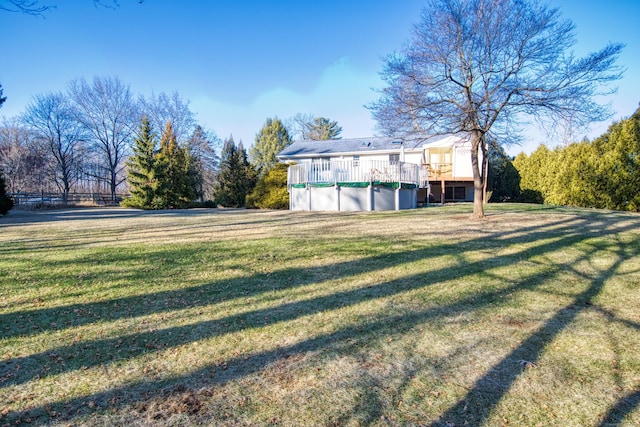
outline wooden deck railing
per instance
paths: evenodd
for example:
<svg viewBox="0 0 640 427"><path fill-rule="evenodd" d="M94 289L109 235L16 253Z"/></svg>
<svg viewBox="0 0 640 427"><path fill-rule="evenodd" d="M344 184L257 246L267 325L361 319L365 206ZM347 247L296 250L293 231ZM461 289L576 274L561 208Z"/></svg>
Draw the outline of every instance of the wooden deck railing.
<svg viewBox="0 0 640 427"><path fill-rule="evenodd" d="M439 180L443 178L453 178L453 163L432 163L427 165L428 175L430 180Z"/></svg>

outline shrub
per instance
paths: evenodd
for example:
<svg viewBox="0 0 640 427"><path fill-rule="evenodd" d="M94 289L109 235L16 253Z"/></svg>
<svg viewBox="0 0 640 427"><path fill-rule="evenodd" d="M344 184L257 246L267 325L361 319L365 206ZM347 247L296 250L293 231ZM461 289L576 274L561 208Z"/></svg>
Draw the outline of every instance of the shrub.
<svg viewBox="0 0 640 427"><path fill-rule="evenodd" d="M247 207L266 209L289 209L289 196L287 188L287 173L288 165L280 163L274 166L266 175L259 179L252 193L247 196Z"/></svg>

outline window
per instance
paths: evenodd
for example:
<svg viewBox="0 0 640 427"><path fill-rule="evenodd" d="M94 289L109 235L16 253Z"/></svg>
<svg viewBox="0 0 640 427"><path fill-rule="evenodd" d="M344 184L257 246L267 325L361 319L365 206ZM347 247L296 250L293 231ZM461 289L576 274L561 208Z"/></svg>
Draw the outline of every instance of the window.
<svg viewBox="0 0 640 427"><path fill-rule="evenodd" d="M445 200L466 200L466 188L463 186L457 186L453 187L445 187Z"/></svg>
<svg viewBox="0 0 640 427"><path fill-rule="evenodd" d="M400 159L400 155L398 154L390 154L389 157L389 163L393 165L398 163Z"/></svg>
<svg viewBox="0 0 640 427"><path fill-rule="evenodd" d="M352 159L353 165L353 167L359 167L360 161L360 156L358 155L354 155Z"/></svg>

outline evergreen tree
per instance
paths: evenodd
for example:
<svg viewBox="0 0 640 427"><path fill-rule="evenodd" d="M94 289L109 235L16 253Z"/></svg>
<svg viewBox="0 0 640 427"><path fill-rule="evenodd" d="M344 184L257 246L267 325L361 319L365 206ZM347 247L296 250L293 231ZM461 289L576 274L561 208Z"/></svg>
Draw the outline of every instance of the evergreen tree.
<svg viewBox="0 0 640 427"><path fill-rule="evenodd" d="M0 215L5 215L13 206L13 200L6 195L6 191L4 178L2 169L0 169ZM0 84L0 108L7 98L3 96L3 90Z"/></svg>
<svg viewBox="0 0 640 427"><path fill-rule="evenodd" d="M5 101L6 101L6 97L3 97L3 89L1 83L0 86L0 108Z"/></svg>
<svg viewBox="0 0 640 427"><path fill-rule="evenodd" d="M3 173L3 172L0 168L0 215L5 215L8 211L12 209L13 205L13 200L6 195L5 183Z"/></svg>
<svg viewBox="0 0 640 427"><path fill-rule="evenodd" d="M238 169L236 152L237 148L232 136L224 141L221 153L221 157L215 194L215 199L217 203L223 206L232 206L234 201L233 190L234 183L236 179L235 172Z"/></svg>
<svg viewBox="0 0 640 427"><path fill-rule="evenodd" d="M264 176L259 178L253 191L247 197L247 206L264 209L288 209L289 205L289 195L287 187L287 177L288 165L282 163L278 163Z"/></svg>
<svg viewBox="0 0 640 427"><path fill-rule="evenodd" d="M589 141L578 143L572 143L565 147L559 148L552 152L552 163L545 167L555 169L554 178L549 193L545 199L545 203L561 205L584 207L601 207L603 199L598 196L599 179L597 171L597 161L593 145Z"/></svg>
<svg viewBox="0 0 640 427"><path fill-rule="evenodd" d="M156 158L160 170L162 174L162 180L159 189L159 198L162 205L166 208L185 208L195 197L195 193L191 185L190 176L193 172L191 159L186 150L178 145L176 136L172 127L171 122L167 122L165 129L161 137L160 146L160 150Z"/></svg>
<svg viewBox="0 0 640 427"><path fill-rule="evenodd" d="M197 200L202 201L202 180L200 160L188 144L186 146L181 148L185 158L184 170L186 181L183 187L184 192L183 196L187 201L187 205Z"/></svg>
<svg viewBox="0 0 640 427"><path fill-rule="evenodd" d="M545 181L545 176L546 172L543 168L550 164L551 151L544 145L540 145L535 151L528 156L522 152L514 159L513 164L521 177L520 184L520 201L531 203L544 203L547 184Z"/></svg>
<svg viewBox="0 0 640 427"><path fill-rule="evenodd" d="M520 177L512 162L512 159L508 157L503 147L494 140L490 140L488 143L489 148L488 153L488 162L489 166L488 181L488 188L491 193L489 201L494 202L514 201L518 198L520 191Z"/></svg>
<svg viewBox="0 0 640 427"><path fill-rule="evenodd" d="M305 114L299 113L291 119L291 126L293 130L292 134L297 138L301 140L333 140L340 139L340 136L342 129L337 122L324 117L316 117L311 114Z"/></svg>
<svg viewBox="0 0 640 427"><path fill-rule="evenodd" d="M338 125L337 121L331 121L330 119L323 117L315 117L312 122L307 124L307 134L306 139L311 140L331 140L340 139L340 135L343 129Z"/></svg>
<svg viewBox="0 0 640 427"><path fill-rule="evenodd" d="M640 108L631 117L611 125L605 134L593 142L597 157L599 158L598 169L601 196L606 202L603 207L610 209L636 211L640 211Z"/></svg>
<svg viewBox="0 0 640 427"><path fill-rule="evenodd" d="M195 191L197 197L202 203L206 200L213 200L213 196L216 177L216 173L219 160L214 145L220 141L215 134L211 135L207 134L202 127L198 125L188 140L188 149L192 159L193 171L192 182L191 184Z"/></svg>
<svg viewBox="0 0 640 427"><path fill-rule="evenodd" d="M277 154L293 142L287 129L284 125L281 120L276 117L275 119L268 118L260 131L256 136L254 145L250 149L250 153L251 163L258 172L260 177L264 176L278 163Z"/></svg>
<svg viewBox="0 0 640 427"><path fill-rule="evenodd" d="M256 184L258 174L254 166L249 162L249 158L246 150L243 145L242 140L238 144L237 154L239 158L238 162L241 168L243 180L243 186L240 187L246 196L243 199L243 204L247 194L248 194L252 191Z"/></svg>
<svg viewBox="0 0 640 427"><path fill-rule="evenodd" d="M145 116L142 120L139 130L138 135L134 141L133 154L126 162L128 174L127 178L130 188L131 197L122 202L123 206L145 209L155 209L159 208L158 192L160 173L156 156L156 148L157 144L155 135L152 130L148 117Z"/></svg>
<svg viewBox="0 0 640 427"><path fill-rule="evenodd" d="M237 147L232 136L224 142L222 151L215 196L216 203L226 207L240 207L245 206L246 197L252 190L255 184L256 178L256 173L254 169L247 159L247 154L241 142Z"/></svg>
<svg viewBox="0 0 640 427"><path fill-rule="evenodd" d="M513 162L521 177L521 200L559 205L633 211L640 211L640 133L640 109L629 118L611 125L607 132L592 142L587 140L551 150L542 145L529 156L521 153Z"/></svg>
<svg viewBox="0 0 640 427"><path fill-rule="evenodd" d="M7 195L6 190L4 184L4 176L1 168L0 171L0 215L3 215L10 211L13 206L13 200ZM0 108L8 98L2 96L2 85L0 85Z"/></svg>

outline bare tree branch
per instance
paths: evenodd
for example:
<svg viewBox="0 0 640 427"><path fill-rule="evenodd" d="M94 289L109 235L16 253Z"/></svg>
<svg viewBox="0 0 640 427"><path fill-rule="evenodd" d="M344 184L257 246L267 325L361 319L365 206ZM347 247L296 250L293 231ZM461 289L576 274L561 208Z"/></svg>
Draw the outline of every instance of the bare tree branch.
<svg viewBox="0 0 640 427"><path fill-rule="evenodd" d="M574 130L610 116L608 109L594 101L594 96L611 94L612 90L606 85L621 77L622 71L615 63L623 47L619 44L612 44L583 58L576 58L570 50L575 44L574 27L571 21L561 19L559 10L528 0L431 0L423 11L420 22L415 26L412 39L401 52L388 57L381 75L388 86L381 91L381 99L369 106L383 133L400 136L465 132L472 136L475 191L474 216L483 216L481 190L485 177L476 168L479 154L486 151L485 139L490 136L506 142L523 119L534 119L550 127L570 121Z"/></svg>
<svg viewBox="0 0 640 427"><path fill-rule="evenodd" d="M2 10L10 12L21 13L34 16L42 16L46 12L57 7L54 5L42 3L41 0L0 0L0 10ZM119 0L93 0L94 5L109 8L115 8L120 7ZM145 0L136 0L140 5Z"/></svg>
<svg viewBox="0 0 640 427"><path fill-rule="evenodd" d="M124 160L128 153L130 141L141 115L131 93L130 88L117 78L107 77L94 77L93 82L89 83L82 79L72 81L69 87L69 95L75 105L77 113L77 119L91 135L91 139L97 152L100 156L100 162L110 172L106 180L110 187L112 199L115 200L117 186L123 182Z"/></svg>
<svg viewBox="0 0 640 427"><path fill-rule="evenodd" d="M79 178L75 172L79 170L82 153L82 145L87 136L84 128L77 120L70 101L64 94L57 94L37 95L27 107L23 120L34 132L36 139L49 154L52 158L51 167L51 177L63 194L63 201L67 202L70 189Z"/></svg>
<svg viewBox="0 0 640 427"><path fill-rule="evenodd" d="M5 10L3 11L22 13L30 15L39 16L45 12L56 7L51 5L42 5L39 0L5 0L0 3L0 10Z"/></svg>

